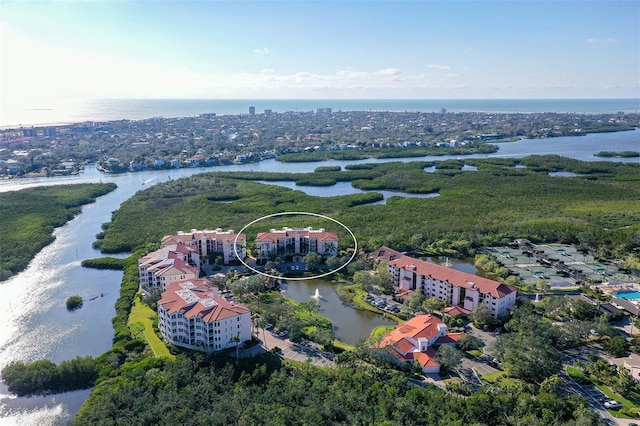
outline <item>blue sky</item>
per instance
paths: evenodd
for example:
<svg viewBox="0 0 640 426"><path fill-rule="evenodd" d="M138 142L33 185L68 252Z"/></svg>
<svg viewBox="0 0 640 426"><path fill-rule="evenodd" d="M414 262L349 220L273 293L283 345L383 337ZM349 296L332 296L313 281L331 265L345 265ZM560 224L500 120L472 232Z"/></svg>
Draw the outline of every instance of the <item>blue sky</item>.
<svg viewBox="0 0 640 426"><path fill-rule="evenodd" d="M31 2L4 0L0 4L1 91L3 98L51 97L144 98L593 98L640 97L640 1L619 1L564 0L458 1L208 1L71 1Z"/></svg>

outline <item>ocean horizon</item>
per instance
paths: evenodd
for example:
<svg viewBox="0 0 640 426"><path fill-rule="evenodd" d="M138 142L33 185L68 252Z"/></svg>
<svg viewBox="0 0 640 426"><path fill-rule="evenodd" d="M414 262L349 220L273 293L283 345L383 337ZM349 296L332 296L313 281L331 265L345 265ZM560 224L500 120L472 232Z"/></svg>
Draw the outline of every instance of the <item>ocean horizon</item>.
<svg viewBox="0 0 640 426"><path fill-rule="evenodd" d="M140 120L157 117L171 118L180 117L190 117L206 114L228 115L249 114L249 107L254 107L257 115L271 109L274 113L315 111L319 108L330 108L335 111L439 112L443 110L451 112L530 113L563 113L596 114L637 113L640 109L640 99L630 98L608 99L393 99L85 99L51 98L32 101L25 101L19 104L4 105L0 114L0 127L5 128L56 125L93 121Z"/></svg>

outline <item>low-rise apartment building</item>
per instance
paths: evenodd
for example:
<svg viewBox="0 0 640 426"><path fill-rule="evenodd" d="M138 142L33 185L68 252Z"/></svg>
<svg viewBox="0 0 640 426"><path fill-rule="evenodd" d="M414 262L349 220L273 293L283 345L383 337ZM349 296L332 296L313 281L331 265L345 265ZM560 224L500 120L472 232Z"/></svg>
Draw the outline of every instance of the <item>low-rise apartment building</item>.
<svg viewBox="0 0 640 426"><path fill-rule="evenodd" d="M236 251L242 260L246 257L246 234L237 234L232 230L223 231L221 228L214 230L200 230L192 229L191 232L184 232L180 231L174 235L167 235L162 238L162 245L184 245L195 248L204 264L214 263L216 257L220 256L224 264L227 265L237 260Z"/></svg>
<svg viewBox="0 0 640 426"><path fill-rule="evenodd" d="M443 302L449 306L457 306L469 312L480 305L486 306L495 318L501 318L506 316L514 309L517 292L516 288L493 280L466 273L425 261L407 256L403 256L388 263L387 268L394 278L396 286L402 289L421 291L426 298L433 297Z"/></svg>
<svg viewBox="0 0 640 426"><path fill-rule="evenodd" d="M168 286L158 302L158 328L166 341L175 345L191 349L206 351L218 351L238 346L251 339L251 311L243 305L228 301L218 295L218 289L205 279L190 279L174 282Z"/></svg>
<svg viewBox="0 0 640 426"><path fill-rule="evenodd" d="M337 233L333 232L328 232L323 228L315 230L310 227L304 228L288 228L286 227L281 230L272 229L268 232L258 233L257 237L258 253L258 260L264 262L268 260L274 260L279 257L284 260L301 261L304 256L310 253L314 252L324 257L336 256L338 252L338 240Z"/></svg>

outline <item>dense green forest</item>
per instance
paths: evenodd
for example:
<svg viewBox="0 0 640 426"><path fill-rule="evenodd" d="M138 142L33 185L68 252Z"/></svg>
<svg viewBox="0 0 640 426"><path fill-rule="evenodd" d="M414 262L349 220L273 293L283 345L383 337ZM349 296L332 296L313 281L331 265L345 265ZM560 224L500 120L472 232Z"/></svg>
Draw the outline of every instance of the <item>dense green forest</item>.
<svg viewBox="0 0 640 426"><path fill-rule="evenodd" d="M200 357L193 360L182 357L175 361L149 358L124 364L115 376L99 382L71 425L108 425L127 424L150 425L322 425L337 424L360 425L533 425L599 425L597 414L588 408L584 399L537 391L535 386L515 383L508 389L497 386L489 390L481 389L466 397L457 396L438 389L417 386L404 376L392 370L364 365L324 369L303 364L294 366L280 365L274 355L266 355L261 358L223 363L219 359L213 364Z"/></svg>
<svg viewBox="0 0 640 426"><path fill-rule="evenodd" d="M77 357L72 360L63 361L57 366L49 360L42 360L27 364L20 361L14 362L2 369L2 378L7 385L9 390L19 396L38 394L44 394L59 393L92 387L98 375L94 358L88 357Z"/></svg>
<svg viewBox="0 0 640 426"><path fill-rule="evenodd" d="M636 164L601 162L583 162L556 156L532 156L521 159L473 159L426 162L363 164L348 166L342 172L323 168L313 173L207 173L157 185L140 192L122 204L96 242L103 252L128 251L149 243L157 243L163 235L193 228L222 228L239 230L248 223L266 214L288 211L306 211L327 215L347 225L357 236L359 244L369 250L385 245L398 249L437 252L446 249L469 255L477 247L506 243L516 238L527 238L535 242L577 243L579 235L603 256L624 256L640 246L640 167ZM282 187L255 183L248 180L289 180L301 185L330 185L338 181L350 181L354 187L366 190L395 190L410 193L439 193L435 198L390 197L384 205L367 205L382 198L379 193L373 192L332 197L315 197ZM322 226L327 224L306 216L295 222L289 217L262 222L263 229L246 229L248 236L270 227L293 226ZM349 248L353 241L338 228L341 249ZM574 172L574 177L549 176L549 172ZM463 165L477 166L477 171L461 171ZM427 166L436 166L435 173L424 172Z"/></svg>
<svg viewBox="0 0 640 426"><path fill-rule="evenodd" d="M430 155L454 155L487 154L497 152L498 146L481 142L474 142L464 146L454 147L440 147L432 146L428 147L394 148L378 149L370 148L355 150L330 150L306 152L279 155L276 160L284 162L310 162L332 160L356 160L372 158L386 158L419 157Z"/></svg>
<svg viewBox="0 0 640 426"><path fill-rule="evenodd" d="M95 198L105 194L115 189L116 185L112 183L105 184L92 184L62 185L31 188L18 191L0 193L0 236L0 281L5 280L25 269L32 258L44 247L52 242L54 238L52 234L55 228L63 225L81 211L81 206L93 202Z"/></svg>

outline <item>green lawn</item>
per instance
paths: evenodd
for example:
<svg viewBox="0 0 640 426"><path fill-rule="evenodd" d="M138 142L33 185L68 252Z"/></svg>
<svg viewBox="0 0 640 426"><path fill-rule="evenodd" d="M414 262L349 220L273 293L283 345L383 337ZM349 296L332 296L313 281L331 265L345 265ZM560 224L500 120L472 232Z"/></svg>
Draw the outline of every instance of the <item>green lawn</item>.
<svg viewBox="0 0 640 426"><path fill-rule="evenodd" d="M156 357L164 357L172 359L175 359L175 356L171 354L165 344L155 333L153 329L153 321L157 314L149 307L141 303L139 295L138 295L132 308L128 323L129 327L135 336L137 330L142 333L143 333L153 352Z"/></svg>
<svg viewBox="0 0 640 426"><path fill-rule="evenodd" d="M498 370L492 373L481 375L482 379L490 383L495 383L501 380L505 374L503 371Z"/></svg>

